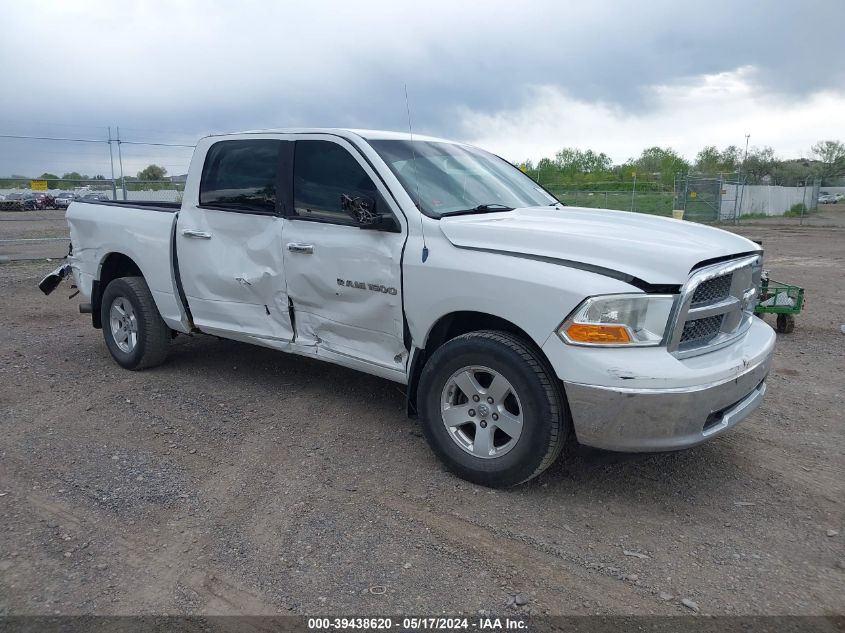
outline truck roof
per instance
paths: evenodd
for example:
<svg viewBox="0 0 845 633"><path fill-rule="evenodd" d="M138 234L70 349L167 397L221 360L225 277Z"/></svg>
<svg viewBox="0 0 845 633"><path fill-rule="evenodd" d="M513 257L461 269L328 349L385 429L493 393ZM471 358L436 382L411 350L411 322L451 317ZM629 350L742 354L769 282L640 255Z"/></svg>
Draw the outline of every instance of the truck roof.
<svg viewBox="0 0 845 633"><path fill-rule="evenodd" d="M324 133L333 134L347 138L351 136L355 136L369 140L416 140L432 142L438 142L455 143L455 141L429 136L404 132L343 128L273 128L269 129L252 130L231 134L315 134ZM223 136L229 136L230 134L217 134L210 137Z"/></svg>

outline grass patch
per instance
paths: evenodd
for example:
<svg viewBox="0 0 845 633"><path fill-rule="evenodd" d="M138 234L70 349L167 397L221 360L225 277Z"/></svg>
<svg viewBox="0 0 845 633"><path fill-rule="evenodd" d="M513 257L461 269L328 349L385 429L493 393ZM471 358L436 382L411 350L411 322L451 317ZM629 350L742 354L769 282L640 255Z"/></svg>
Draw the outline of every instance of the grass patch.
<svg viewBox="0 0 845 633"><path fill-rule="evenodd" d="M767 214L757 212L759 213L751 213L743 214L737 219L742 220L747 220L766 219L777 216L771 216Z"/></svg>
<svg viewBox="0 0 845 633"><path fill-rule="evenodd" d="M562 202L570 206L628 211L666 216L670 218L673 207L674 195L670 192L637 192L633 197L633 205L631 192L613 191L603 192L573 191L560 188L551 188L550 191Z"/></svg>
<svg viewBox="0 0 845 633"><path fill-rule="evenodd" d="M791 207L788 211L784 212L784 217L800 217L809 214L811 211L802 203L797 203Z"/></svg>

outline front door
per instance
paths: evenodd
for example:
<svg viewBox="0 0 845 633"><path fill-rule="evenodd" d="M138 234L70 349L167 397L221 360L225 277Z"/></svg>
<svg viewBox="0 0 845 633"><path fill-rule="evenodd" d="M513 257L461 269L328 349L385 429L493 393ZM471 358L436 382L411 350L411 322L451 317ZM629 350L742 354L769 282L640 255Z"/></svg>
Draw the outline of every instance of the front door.
<svg viewBox="0 0 845 633"><path fill-rule="evenodd" d="M293 208L289 211L283 235L287 291L293 305L297 344L314 346L317 356L324 355L340 362L349 358L368 365L377 373L381 370L404 372L407 355L403 342L403 322L401 276L401 256L405 237L404 219L383 184L350 143L337 137L309 135L296 137L293 173ZM375 201L377 212L392 214L395 224L377 230L361 229L343 207L342 196L364 196Z"/></svg>
<svg viewBox="0 0 845 633"><path fill-rule="evenodd" d="M277 194L280 167L284 162L285 148L291 149L289 142L269 139L240 139L214 142L208 150L199 188L198 204L185 205L179 215L176 234L176 250L181 281L194 323L201 331L230 338L261 343L275 347L284 347L293 337L284 273L284 253L282 245L282 228L285 221L281 215Z"/></svg>

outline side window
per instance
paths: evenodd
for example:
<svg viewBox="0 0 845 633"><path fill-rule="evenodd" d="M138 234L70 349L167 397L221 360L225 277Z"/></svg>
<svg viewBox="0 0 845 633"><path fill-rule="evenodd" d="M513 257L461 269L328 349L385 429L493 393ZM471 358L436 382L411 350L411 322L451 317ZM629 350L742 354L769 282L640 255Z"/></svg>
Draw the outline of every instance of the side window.
<svg viewBox="0 0 845 633"><path fill-rule="evenodd" d="M281 141L265 139L261 140L246 140L222 141L212 145L207 155L201 180L199 197L200 205L236 211L272 213L276 212L277 182L279 167Z"/></svg>
<svg viewBox="0 0 845 633"><path fill-rule="evenodd" d="M342 207L341 197L345 195L354 197L364 195L374 199L378 210L386 211L387 207L379 194L375 185L359 163L346 149L334 142L311 140L296 141L294 164L294 216L339 224L356 224Z"/></svg>

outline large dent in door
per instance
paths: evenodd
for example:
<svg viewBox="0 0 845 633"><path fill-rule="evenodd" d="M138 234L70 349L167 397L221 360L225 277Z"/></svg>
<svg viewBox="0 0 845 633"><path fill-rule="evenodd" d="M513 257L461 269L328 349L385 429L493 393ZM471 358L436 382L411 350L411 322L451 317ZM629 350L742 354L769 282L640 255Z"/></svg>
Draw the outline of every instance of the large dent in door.
<svg viewBox="0 0 845 633"><path fill-rule="evenodd" d="M391 235L346 227L301 223L284 240L314 242L313 252L309 254L286 253L286 270L288 293L293 304L298 344L316 346L318 356L326 352L341 354L394 371L403 371L407 353L403 343L402 303L399 264L394 252L396 244L389 239Z"/></svg>
<svg viewBox="0 0 845 633"><path fill-rule="evenodd" d="M226 332L226 337L235 338L227 332L236 332L271 339L290 340L292 336L284 274L283 257L280 239L279 218L231 213L196 213L190 220L190 228L210 234L211 240L180 241L180 266L186 295L196 323L201 330L211 332Z"/></svg>
<svg viewBox="0 0 845 633"><path fill-rule="evenodd" d="M214 248L213 257L202 259L213 265L195 266L190 261L182 262L183 269L190 268L191 280L194 287L191 293L205 300L229 300L233 281L237 282L242 289L239 294L243 297L254 297L259 294L266 296L284 284L280 265L280 245L278 236L275 231L258 231L238 230L232 223L237 221L249 226L250 222L245 222L236 214L231 214L232 218L218 217L217 221L228 220L229 226L222 226L222 232L226 239L215 239L207 245ZM212 227L203 226L201 230L212 232Z"/></svg>
<svg viewBox="0 0 845 633"><path fill-rule="evenodd" d="M327 352L340 354L395 371L401 370L404 366L406 351L397 344L395 338L382 332L356 327L330 320L322 316L307 312L296 311L297 330L303 336L300 345L307 345L309 341L316 346L318 358ZM386 363L385 358L389 358L394 362ZM354 341L354 346L350 345L349 341Z"/></svg>

